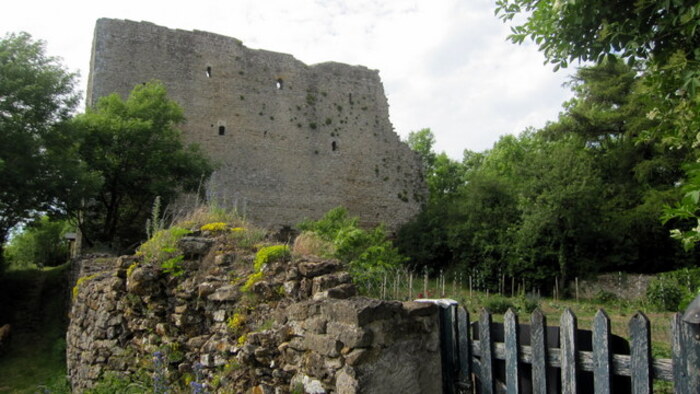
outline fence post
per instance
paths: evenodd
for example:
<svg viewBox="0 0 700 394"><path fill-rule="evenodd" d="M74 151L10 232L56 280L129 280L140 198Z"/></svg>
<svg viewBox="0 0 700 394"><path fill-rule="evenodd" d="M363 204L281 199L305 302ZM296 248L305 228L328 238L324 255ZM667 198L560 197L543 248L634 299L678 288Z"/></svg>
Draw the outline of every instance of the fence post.
<svg viewBox="0 0 700 394"><path fill-rule="evenodd" d="M696 393L700 383L700 295L698 295L688 307L682 317L680 313L675 315L672 321L672 340L673 362L674 386L676 393Z"/></svg>
<svg viewBox="0 0 700 394"><path fill-rule="evenodd" d="M505 357L506 361L506 380L507 394L519 394L520 390L519 383L520 378L519 357L520 352L519 343L519 333L518 318L511 308L509 308L504 317L504 340L506 353Z"/></svg>
<svg viewBox="0 0 700 394"><path fill-rule="evenodd" d="M592 337L592 342L594 362L594 386L596 394L607 394L611 393L611 373L612 359L610 351L610 320L604 310L599 309L595 316Z"/></svg>
<svg viewBox="0 0 700 394"><path fill-rule="evenodd" d="M629 322L629 331L631 339L631 377L632 389L634 393L645 394L650 394L652 391L652 373L651 368L652 364L651 343L650 323L647 317L641 312L637 312Z"/></svg>
<svg viewBox="0 0 700 394"><path fill-rule="evenodd" d="M577 320L573 312L568 307L561 316L560 325L560 339L561 361L561 369L562 393L568 394L577 392L577 364L576 360L577 350L576 346L577 330Z"/></svg>
<svg viewBox="0 0 700 394"><path fill-rule="evenodd" d="M532 361L532 375L533 393L538 394L547 394L547 360L548 356L547 352L546 325L546 318L538 307L531 315L531 333Z"/></svg>
<svg viewBox="0 0 700 394"><path fill-rule="evenodd" d="M494 358L493 357L493 346L491 336L492 315L488 310L482 309L479 321L479 346L481 354L480 357L480 372L481 394L490 394L494 393L495 383L493 377Z"/></svg>
<svg viewBox="0 0 700 394"><path fill-rule="evenodd" d="M457 336L459 351L459 362L458 383L462 392L470 392L472 387L471 374L471 343L469 335L469 329L470 325L469 318L469 314L464 307L458 307L458 323Z"/></svg>
<svg viewBox="0 0 700 394"><path fill-rule="evenodd" d="M439 314L440 343L441 351L442 375L443 394L456 394L457 376L459 369L459 361L457 343L457 310L458 304L455 300L447 299L420 299L419 302L425 302L432 303L438 306Z"/></svg>

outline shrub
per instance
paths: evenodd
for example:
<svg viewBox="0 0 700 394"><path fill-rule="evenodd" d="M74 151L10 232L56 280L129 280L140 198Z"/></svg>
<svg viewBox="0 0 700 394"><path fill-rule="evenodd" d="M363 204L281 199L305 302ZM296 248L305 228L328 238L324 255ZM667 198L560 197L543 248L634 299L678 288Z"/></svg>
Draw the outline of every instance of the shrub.
<svg viewBox="0 0 700 394"><path fill-rule="evenodd" d="M524 297L518 297L516 300L516 307L519 312L530 314L539 307L539 299L536 297L526 296Z"/></svg>
<svg viewBox="0 0 700 394"><path fill-rule="evenodd" d="M347 228L356 228L358 220L355 218L349 217L346 209L342 207L338 207L328 211L319 221L303 221L297 226L303 231L308 231L313 232L320 236L323 239L327 241L333 242L340 231Z"/></svg>
<svg viewBox="0 0 700 394"><path fill-rule="evenodd" d="M649 284L646 294L647 300L651 305L660 309L672 311L683 311L695 297L700 289L700 268L684 268L659 274Z"/></svg>
<svg viewBox="0 0 700 394"><path fill-rule="evenodd" d="M172 258L168 259L161 263L161 267L164 273L168 274L174 277L180 276L184 273L184 269L182 267L181 263L184 258L184 255L179 255Z"/></svg>
<svg viewBox="0 0 700 394"><path fill-rule="evenodd" d="M136 254L144 257L145 261L154 263L161 262L174 258L180 254L177 248L177 242L186 235L190 233L190 231L180 227L171 227L170 229L158 231L154 236L139 247Z"/></svg>
<svg viewBox="0 0 700 394"><path fill-rule="evenodd" d="M323 240L331 242L335 249L332 253L332 256L347 264L354 281L362 290L372 287L377 287L381 282L385 274L393 271L406 260L398 251L388 239L382 226L377 227L372 230L365 230L358 227L358 218L349 216L347 210L341 206L330 211L319 220L302 222L299 226L304 231L314 233Z"/></svg>
<svg viewBox="0 0 700 394"><path fill-rule="evenodd" d="M515 306L511 300L505 297L499 295L491 296L484 301L483 306L489 311L496 314L503 314L510 308L516 309Z"/></svg>
<svg viewBox="0 0 700 394"><path fill-rule="evenodd" d="M683 296L681 290L677 281L667 276L661 275L650 282L646 292L646 296L649 303L653 306L661 310L674 311L679 310L679 304Z"/></svg>
<svg viewBox="0 0 700 394"><path fill-rule="evenodd" d="M596 294L594 298L595 301L600 304L608 304L614 301L618 298L615 294L608 291L603 290L599 290Z"/></svg>
<svg viewBox="0 0 700 394"><path fill-rule="evenodd" d="M312 255L326 257L332 256L335 252L335 247L332 242L322 239L317 233L306 231L296 237L293 247L293 253L297 255Z"/></svg>
<svg viewBox="0 0 700 394"><path fill-rule="evenodd" d="M228 209L220 207L214 204L201 206L180 217L176 218L175 223L176 226L192 229L201 229L202 226L215 223L224 223L232 227L246 227L246 222L238 213L236 209Z"/></svg>
<svg viewBox="0 0 700 394"><path fill-rule="evenodd" d="M149 385L149 378L146 376L144 370L137 374L128 375L115 372L109 371L103 374L100 379L94 387L85 391L88 394L109 394L116 393L133 394L146 392Z"/></svg>

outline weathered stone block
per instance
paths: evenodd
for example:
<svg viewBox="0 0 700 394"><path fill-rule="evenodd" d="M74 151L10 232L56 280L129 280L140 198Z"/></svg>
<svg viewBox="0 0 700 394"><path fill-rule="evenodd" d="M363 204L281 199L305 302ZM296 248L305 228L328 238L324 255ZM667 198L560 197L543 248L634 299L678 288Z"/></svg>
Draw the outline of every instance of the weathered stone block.
<svg viewBox="0 0 700 394"><path fill-rule="evenodd" d="M343 345L336 339L327 335L313 334L308 333L304 338L304 346L308 349L325 356L333 357L337 357L341 354L339 352Z"/></svg>
<svg viewBox="0 0 700 394"><path fill-rule="evenodd" d="M409 316L430 316L432 315L437 316L438 310L438 306L435 304L426 302L408 301L403 303L403 308L407 311Z"/></svg>
<svg viewBox="0 0 700 394"><path fill-rule="evenodd" d="M145 296L154 293L159 289L159 285L157 282L158 278L156 273L151 266L140 266L135 268L127 278L127 291L132 294Z"/></svg>
<svg viewBox="0 0 700 394"><path fill-rule="evenodd" d="M178 248L182 251L185 257L189 259L202 257L207 254L214 242L211 238L201 237L185 236L179 240L177 244Z"/></svg>
<svg viewBox="0 0 700 394"><path fill-rule="evenodd" d="M336 338L349 348L353 348L368 347L372 342L373 335L371 331L350 324L346 324L332 321L327 324L327 334L332 337Z"/></svg>
<svg viewBox="0 0 700 394"><path fill-rule="evenodd" d="M232 301L238 299L240 296L240 291L238 287L231 285L226 285L228 286L223 286L215 290L215 292L206 298L213 301Z"/></svg>
<svg viewBox="0 0 700 394"><path fill-rule="evenodd" d="M316 293L322 291L335 287L341 284L350 283L351 279L350 275L346 272L340 272L336 273L328 274L313 278L312 293Z"/></svg>
<svg viewBox="0 0 700 394"><path fill-rule="evenodd" d="M299 271L301 275L307 278L314 278L319 276L328 274L332 272L338 271L342 266L340 262L336 261L324 261L320 262L308 262L299 264Z"/></svg>

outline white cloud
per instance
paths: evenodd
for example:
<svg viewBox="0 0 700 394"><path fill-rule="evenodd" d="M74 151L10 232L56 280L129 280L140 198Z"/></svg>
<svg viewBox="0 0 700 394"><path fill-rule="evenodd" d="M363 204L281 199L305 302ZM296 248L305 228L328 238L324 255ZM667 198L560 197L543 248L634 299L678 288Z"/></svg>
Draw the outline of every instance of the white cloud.
<svg viewBox="0 0 700 394"><path fill-rule="evenodd" d="M148 21L173 28L208 31L241 39L246 46L288 53L307 63L334 61L363 65L380 71L389 100L391 119L398 133L405 136L412 130L430 126L437 137L437 148L459 159L463 149L487 150L500 135L519 132L528 126L542 126L546 121L555 119L563 101L570 95L561 85L567 75L561 72L556 74L542 64L543 58L533 46L516 46L505 41L509 29L494 17L492 0L352 0L250 0L148 1L124 0L117 2L26 0L4 4L0 24L6 32L23 30L47 41L49 54L62 57L69 69L81 69L83 90L86 83L93 28L97 18L106 17Z"/></svg>

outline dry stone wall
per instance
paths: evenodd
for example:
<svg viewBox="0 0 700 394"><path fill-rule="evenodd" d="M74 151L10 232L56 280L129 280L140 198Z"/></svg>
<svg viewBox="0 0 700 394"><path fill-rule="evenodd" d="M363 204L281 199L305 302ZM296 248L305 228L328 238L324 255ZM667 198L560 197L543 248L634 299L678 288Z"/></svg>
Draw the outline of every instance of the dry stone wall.
<svg viewBox="0 0 700 394"><path fill-rule="evenodd" d="M248 289L241 285L252 274L253 256L240 255L216 237L191 236L182 239L178 245L186 257L183 276L175 277L133 255L109 259L103 257L78 260L74 268L80 277L75 287L67 339L68 370L73 390L81 393L109 373L140 381L147 386L155 374L171 387L182 385L189 375L210 392L284 393L288 392L331 393L441 392L441 369L437 307L429 303L382 301L355 296L355 287L339 262L306 256L265 265L261 279ZM154 357L162 364L159 370Z"/></svg>
<svg viewBox="0 0 700 394"><path fill-rule="evenodd" d="M148 23L100 18L96 24L86 102L91 106L100 97L116 92L125 97L135 85L154 79L163 81L171 97L184 108L187 121L183 128L186 140L199 144L219 166L208 187L209 196L224 205L234 205L256 223L268 227L292 225L304 218L318 218L329 209L343 205L369 226L384 222L392 230L417 214L426 192L418 157L395 134L388 117L388 105L377 70L331 62L308 66L288 54L246 48L238 39L199 31L174 30Z"/></svg>

